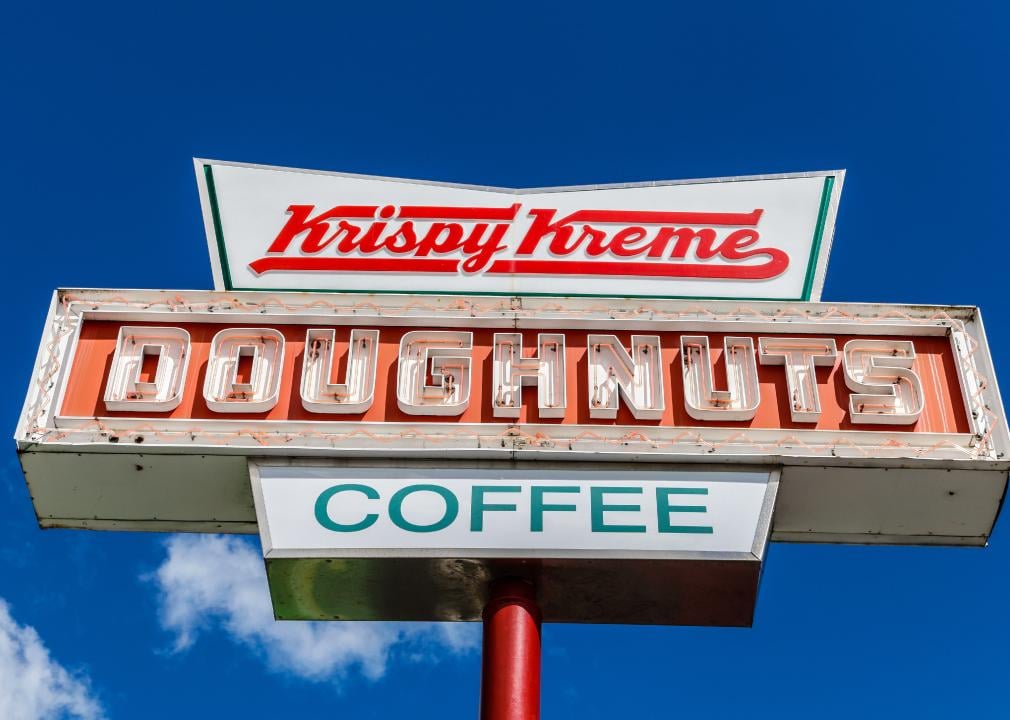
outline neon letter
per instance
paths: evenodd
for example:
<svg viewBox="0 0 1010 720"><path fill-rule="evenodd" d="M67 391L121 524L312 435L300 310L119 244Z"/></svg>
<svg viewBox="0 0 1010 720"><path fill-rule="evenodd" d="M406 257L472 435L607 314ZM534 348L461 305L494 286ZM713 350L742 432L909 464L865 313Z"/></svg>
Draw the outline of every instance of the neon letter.
<svg viewBox="0 0 1010 720"><path fill-rule="evenodd" d="M618 394L622 397L636 419L658 419L662 417L665 407L660 340L658 336L632 335L631 340L632 349L630 355L616 336L609 334L589 334L588 339L588 387L590 395L590 418L616 418L619 404Z"/></svg>
<svg viewBox="0 0 1010 720"><path fill-rule="evenodd" d="M833 367L837 354L835 341L831 339L793 338L777 338L761 337L759 341L759 356L761 365L781 365L785 367L791 415L793 422L818 422L821 412L816 374L816 366Z"/></svg>
<svg viewBox="0 0 1010 720"><path fill-rule="evenodd" d="M111 411L136 411L167 412L177 408L182 399L189 359L190 335L183 328L122 326L119 331L116 348L104 397L106 407Z"/></svg>
<svg viewBox="0 0 1010 720"><path fill-rule="evenodd" d="M212 341L203 392L206 403L212 412L265 412L274 407L278 401L283 363L285 340L278 330L266 328L236 328L223 330L216 334Z"/></svg>
<svg viewBox="0 0 1010 720"><path fill-rule="evenodd" d="M843 365L846 384L854 394L850 395L850 416L853 423L870 424L911 424L917 421L923 409L923 393L920 378L912 368L915 358L914 345L909 341L855 339L846 343L843 349Z"/></svg>
<svg viewBox="0 0 1010 720"><path fill-rule="evenodd" d="M334 358L335 330L309 329L306 334L301 389L301 398L303 406L307 411L323 413L360 413L366 411L372 404L374 398L375 376L377 363L379 330L352 329L349 340L345 383L332 383L330 380Z"/></svg>
<svg viewBox="0 0 1010 720"><path fill-rule="evenodd" d="M566 391L565 340L563 334L539 334L537 338L538 354L531 357L523 357L521 333L496 333L494 337L493 354L493 413L495 417L519 418L520 414L522 387L536 383L538 387L538 411L540 417L563 417L566 409Z"/></svg>
<svg viewBox="0 0 1010 720"><path fill-rule="evenodd" d="M407 331L400 340L397 388L397 400L399 408L405 413L415 415L460 415L466 410L470 397L470 384L472 344L472 332L434 331ZM429 385L425 382L429 371L429 364L433 384Z"/></svg>
<svg viewBox="0 0 1010 720"><path fill-rule="evenodd" d="M726 337L724 341L724 355L727 377L727 390L714 390L712 364L708 338L704 336L681 336L681 354L684 384L685 409L692 418L702 420L716 420L739 421L753 419L760 401L760 393L757 377L757 367L754 355L753 339L746 337Z"/></svg>

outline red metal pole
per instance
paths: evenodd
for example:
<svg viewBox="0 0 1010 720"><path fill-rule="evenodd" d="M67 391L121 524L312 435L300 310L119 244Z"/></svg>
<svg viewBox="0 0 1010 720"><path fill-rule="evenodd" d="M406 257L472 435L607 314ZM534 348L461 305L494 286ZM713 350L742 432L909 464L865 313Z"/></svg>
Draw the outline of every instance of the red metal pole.
<svg viewBox="0 0 1010 720"><path fill-rule="evenodd" d="M523 580L508 578L491 583L489 598L483 613L483 643L480 720L538 720L540 716L541 616L533 585Z"/></svg>

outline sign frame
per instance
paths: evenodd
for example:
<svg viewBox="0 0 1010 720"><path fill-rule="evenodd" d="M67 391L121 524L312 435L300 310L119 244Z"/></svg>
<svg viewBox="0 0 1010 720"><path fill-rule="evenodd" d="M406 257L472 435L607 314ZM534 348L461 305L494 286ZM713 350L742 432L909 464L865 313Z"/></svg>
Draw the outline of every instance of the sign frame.
<svg viewBox="0 0 1010 720"><path fill-rule="evenodd" d="M533 456L578 459L636 457L668 462L717 460L730 455L751 462L778 462L777 456L818 458L831 462L848 458L932 460L1004 460L1010 452L1010 439L979 312L972 307L759 303L656 301L651 305L613 298L601 306L588 299L508 298L386 295L382 296L246 293L241 297L209 291L59 291L49 317L51 331L42 342L33 390L27 399L17 436L21 445L106 442L112 427L127 441L151 428L149 418L59 416L78 335L87 317L143 323L200 321L216 324L259 322L304 325L344 326L349 325L532 329L559 328L639 331L662 330L756 333L846 332L858 327L858 334L948 337L959 364L970 433L904 433L883 427L873 430L756 430L743 434L739 428L636 427L636 437L626 437L627 425L545 425L498 418L494 422L468 423L423 421L424 428L443 439L426 444L424 434L410 436L408 423L366 423L371 431L406 433L399 442L362 442L336 449L328 439L278 437L276 444L237 430L242 421L218 419L194 421L162 420L164 433L147 432L144 450L221 447L201 436L219 431L235 435L224 446L240 452L317 455L434 455L493 458ZM362 422L333 420L325 424L335 435L360 433ZM269 432L299 434L307 423L295 421L268 421ZM578 433L596 432L598 441L577 438ZM42 376L53 383L46 391L38 386ZM185 431L166 441L174 426Z"/></svg>
<svg viewBox="0 0 1010 720"><path fill-rule="evenodd" d="M701 294L677 295L653 294L628 294L619 296L631 299L703 299L707 300L817 302L821 299L845 174L845 169L836 170L707 178L529 188L511 188L391 177L194 158L194 165L215 290L269 292L315 292L324 293L353 292L361 294L386 293L390 290L346 290L275 288L249 288L236 285L232 282L218 196L213 173L213 166L245 168L353 179L372 180L497 193L520 197L527 194L556 193L595 190L626 189L802 178L824 178L815 233L806 262L804 285L799 297L742 297ZM470 295L540 297L551 297L553 293L453 291L449 288L437 290L411 290L412 295ZM565 297L614 297L613 293L579 293L566 292Z"/></svg>

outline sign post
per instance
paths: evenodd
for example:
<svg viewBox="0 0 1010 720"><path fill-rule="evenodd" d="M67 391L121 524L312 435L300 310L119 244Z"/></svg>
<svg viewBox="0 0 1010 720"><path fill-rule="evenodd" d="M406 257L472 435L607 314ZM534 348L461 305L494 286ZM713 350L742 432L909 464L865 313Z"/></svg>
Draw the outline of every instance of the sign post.
<svg viewBox="0 0 1010 720"><path fill-rule="evenodd" d="M483 638L480 713L481 720L533 720L539 717L540 705L541 647L541 618L534 587L531 583L516 578L506 578L490 583L488 603L483 612Z"/></svg>

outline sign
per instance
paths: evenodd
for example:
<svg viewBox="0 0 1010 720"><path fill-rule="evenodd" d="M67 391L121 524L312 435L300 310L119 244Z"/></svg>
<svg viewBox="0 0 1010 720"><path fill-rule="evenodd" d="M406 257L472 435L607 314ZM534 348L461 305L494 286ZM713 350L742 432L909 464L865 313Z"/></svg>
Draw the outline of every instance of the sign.
<svg viewBox="0 0 1010 720"><path fill-rule="evenodd" d="M508 563L535 563L538 586L547 594L542 606L546 621L749 625L777 486L777 473L766 470L653 470L624 466L608 469L580 467L522 468L400 464L350 466L303 462L274 464L258 461L252 464L253 489L275 611L280 618L479 620L485 584L474 580ZM726 597L714 602L703 592L683 593L683 587L699 591L699 576L703 587L721 588Z"/></svg>
<svg viewBox="0 0 1010 720"><path fill-rule="evenodd" d="M406 555L433 548L443 556L492 553L504 557L534 553L538 557L575 552L594 556L607 551L678 555L725 553L724 557L751 557L769 472L660 472L645 470L614 470L591 482L582 470L505 472L482 469L416 468L276 467L260 466L255 496L262 502L260 527L266 558L317 555L329 557L363 556L377 552L387 556Z"/></svg>
<svg viewBox="0 0 1010 720"><path fill-rule="evenodd" d="M299 290L573 296L755 298L785 300L819 300L845 171L633 184L513 190L199 160L195 162L216 287L225 290Z"/></svg>
<svg viewBox="0 0 1010 720"><path fill-rule="evenodd" d="M763 332L742 334L657 331L653 334L575 330L496 332L361 326L223 325L219 323L149 324L97 320L83 323L61 413L67 420L129 414L213 422L239 416L248 421L313 422L319 432L328 424L356 420L381 423L467 422L588 424L637 425L660 428L747 422L750 428L853 431L883 426L916 434L966 434L970 429L964 389L955 382L959 351L952 339L934 337L787 333L772 324Z"/></svg>
<svg viewBox="0 0 1010 720"><path fill-rule="evenodd" d="M1009 440L981 319L976 308L904 306L430 296L62 290L55 297L16 440L42 525L255 531L245 458L308 456L458 460L631 462L760 465L782 468L782 491L773 531L778 539L834 541L985 544L1005 486Z"/></svg>
<svg viewBox="0 0 1010 720"><path fill-rule="evenodd" d="M512 190L194 160L218 292L59 290L53 299L15 440L40 526L140 530L259 532L277 619L477 621L522 585L523 602L549 622L748 626L752 620L767 541L985 545L1006 492L1010 439L982 324L977 308L818 304L833 230L844 172L619 185ZM513 584L492 595L497 580Z"/></svg>

